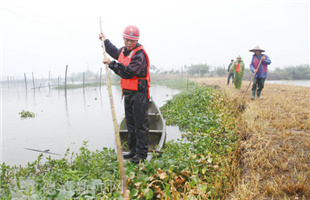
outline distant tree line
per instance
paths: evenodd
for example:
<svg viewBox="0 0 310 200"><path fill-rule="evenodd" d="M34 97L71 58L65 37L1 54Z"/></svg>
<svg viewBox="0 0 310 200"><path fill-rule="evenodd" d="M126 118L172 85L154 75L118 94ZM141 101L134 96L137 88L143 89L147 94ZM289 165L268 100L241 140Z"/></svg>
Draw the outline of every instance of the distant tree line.
<svg viewBox="0 0 310 200"><path fill-rule="evenodd" d="M157 67L153 65L150 66L150 70L151 74L177 75L180 74L188 76L194 76L198 77L207 76L219 76L223 77L227 76L228 72L227 66L211 66L206 63L202 63L200 64L184 65L178 69L174 69L164 70ZM305 65L289 66L282 68L277 68L274 70L268 70L268 79L271 80L301 80L301 79L305 80L310 79L310 68L309 64L303 64ZM94 82L98 81L100 76L98 72L97 73L87 70L88 71L76 73L71 74L72 79L79 81L83 80L83 73L87 82ZM244 80L250 80L252 76L252 73L248 67L245 68ZM112 72L110 74L113 81L119 82L120 78Z"/></svg>
<svg viewBox="0 0 310 200"><path fill-rule="evenodd" d="M213 67L205 63L206 64L193 64L189 66L185 66L181 68L181 71L172 69L173 70L161 70L152 65L153 70L154 69L153 73L162 74L178 74L182 73L186 74L190 76L223 76L221 77L227 76L228 72L228 71L227 67L223 67L219 66L217 67ZM309 64L304 64L300 65L292 66L287 66L283 68L277 68L274 70L269 70L268 73L268 79L271 80L309 80L310 78L310 68ZM252 75L252 73L249 68L245 68L245 72L244 77L245 80L251 79ZM210 69L212 68L213 70Z"/></svg>
<svg viewBox="0 0 310 200"><path fill-rule="evenodd" d="M268 78L270 79L277 80L309 80L310 78L310 68L309 64L303 64L305 65L289 66L288 66L284 68L277 68L272 72L270 74Z"/></svg>
<svg viewBox="0 0 310 200"><path fill-rule="evenodd" d="M193 64L189 66L186 65L181 67L181 70L173 70L175 69L167 70L161 70L153 66L150 68L154 70L153 71L151 70L151 73L160 74L182 74L180 73L186 74L190 76L200 76L198 77L207 76L226 76L228 72L226 67L217 66L219 67L213 67L209 65L206 63L202 63L200 64ZM213 68L213 70L210 69Z"/></svg>

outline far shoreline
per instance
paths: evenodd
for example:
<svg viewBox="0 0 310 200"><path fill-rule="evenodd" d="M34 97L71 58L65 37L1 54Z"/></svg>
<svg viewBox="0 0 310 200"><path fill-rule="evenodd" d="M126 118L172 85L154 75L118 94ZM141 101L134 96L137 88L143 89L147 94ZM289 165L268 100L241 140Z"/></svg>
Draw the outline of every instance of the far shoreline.
<svg viewBox="0 0 310 200"><path fill-rule="evenodd" d="M310 87L310 80L268 80L267 78L266 83L269 84L277 84L286 85L297 86L306 87Z"/></svg>

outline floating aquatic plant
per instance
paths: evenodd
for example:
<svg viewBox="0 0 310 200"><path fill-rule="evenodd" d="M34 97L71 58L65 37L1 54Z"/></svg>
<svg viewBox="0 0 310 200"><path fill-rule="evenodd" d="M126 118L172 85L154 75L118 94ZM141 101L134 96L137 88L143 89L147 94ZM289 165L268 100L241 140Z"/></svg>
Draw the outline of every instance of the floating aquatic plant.
<svg viewBox="0 0 310 200"><path fill-rule="evenodd" d="M35 117L35 113L29 111L21 110L23 111L19 112L19 115L21 115L21 118L34 118Z"/></svg>

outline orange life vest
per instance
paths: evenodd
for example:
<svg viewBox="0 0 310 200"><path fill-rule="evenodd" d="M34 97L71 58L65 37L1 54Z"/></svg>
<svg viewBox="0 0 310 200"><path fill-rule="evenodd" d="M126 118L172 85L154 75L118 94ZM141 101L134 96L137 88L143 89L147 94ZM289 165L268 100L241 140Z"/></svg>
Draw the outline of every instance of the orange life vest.
<svg viewBox="0 0 310 200"><path fill-rule="evenodd" d="M242 66L239 62L236 67L236 72L239 72L239 69L241 73L242 72L242 68L243 64Z"/></svg>
<svg viewBox="0 0 310 200"><path fill-rule="evenodd" d="M124 47L119 55L118 62L122 63L125 67L129 65L131 61L131 59L136 52L140 50L143 50L147 60L147 72L146 77L141 78L136 77L136 76L129 79L127 79L121 78L121 82L120 82L122 89L137 91L138 89L139 80L142 79L146 79L148 83L148 89L150 86L150 79L149 68L150 64L149 63L149 59L147 54L143 46L142 45L134 49L126 56L123 55Z"/></svg>

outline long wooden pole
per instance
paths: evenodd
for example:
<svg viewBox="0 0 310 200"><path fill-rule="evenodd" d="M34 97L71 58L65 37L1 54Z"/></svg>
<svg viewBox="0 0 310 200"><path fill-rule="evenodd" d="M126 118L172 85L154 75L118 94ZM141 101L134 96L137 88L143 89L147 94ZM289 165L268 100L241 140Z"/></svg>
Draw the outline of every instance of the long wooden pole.
<svg viewBox="0 0 310 200"><path fill-rule="evenodd" d="M244 93L243 97L241 98L240 102L237 107L234 113L238 110L238 107L243 100L251 84L254 79L255 76L261 64L262 60L263 59L261 59L258 65L257 70L257 71L255 71L253 76L252 77L248 86L245 92Z"/></svg>
<svg viewBox="0 0 310 200"><path fill-rule="evenodd" d="M108 89L109 93L111 109L113 119L115 134L116 143L117 147L117 155L119 164L119 168L122 181L123 197L125 200L129 199L129 196L127 190L126 176L124 168L123 156L122 154L121 143L118 126L116 116L112 91L111 86L111 82L110 78L108 65L106 65L106 76ZM103 37L102 39L103 55L105 59L107 57L106 52L104 41ZM100 19L100 30L102 34L102 28L101 17Z"/></svg>

